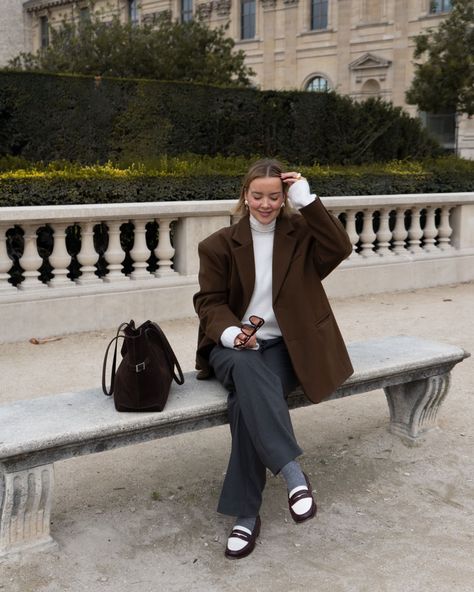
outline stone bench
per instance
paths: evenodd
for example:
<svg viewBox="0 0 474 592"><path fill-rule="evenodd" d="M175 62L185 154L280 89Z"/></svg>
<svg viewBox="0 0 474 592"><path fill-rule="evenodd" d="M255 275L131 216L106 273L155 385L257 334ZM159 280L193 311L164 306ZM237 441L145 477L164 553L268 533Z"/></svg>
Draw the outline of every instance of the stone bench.
<svg viewBox="0 0 474 592"><path fill-rule="evenodd" d="M103 395L100 389L73 392L11 403L0 407L0 558L35 549L54 548L55 544L50 535L50 515L52 506L54 477L53 466L56 461L113 449L118 447L226 423L226 393L216 380L196 381L194 373L187 373L185 384L181 387L174 384L165 410L160 413L119 413L115 411L112 399ZM334 399L383 388L388 401L390 413L390 430L408 442L414 443L426 432L436 426L436 414L449 389L451 368L470 355L461 348L411 337L389 337L382 339L349 344L348 349L356 371L330 398ZM297 390L289 397L289 406L293 408L309 404L302 392Z"/></svg>

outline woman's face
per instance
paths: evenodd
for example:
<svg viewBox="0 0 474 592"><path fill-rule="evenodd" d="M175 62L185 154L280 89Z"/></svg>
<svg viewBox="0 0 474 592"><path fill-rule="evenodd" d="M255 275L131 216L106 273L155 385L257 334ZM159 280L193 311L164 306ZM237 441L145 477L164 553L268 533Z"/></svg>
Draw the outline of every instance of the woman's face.
<svg viewBox="0 0 474 592"><path fill-rule="evenodd" d="M275 220L279 213L281 207L284 202L284 196L281 178L276 177L263 177L252 180L246 193L246 199L248 203L249 212L262 224L268 224Z"/></svg>

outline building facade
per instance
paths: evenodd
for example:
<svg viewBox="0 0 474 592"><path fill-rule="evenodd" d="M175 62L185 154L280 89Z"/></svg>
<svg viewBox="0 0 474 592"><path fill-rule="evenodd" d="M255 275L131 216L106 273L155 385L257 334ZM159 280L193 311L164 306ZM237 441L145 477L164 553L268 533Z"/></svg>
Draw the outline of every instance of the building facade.
<svg viewBox="0 0 474 592"><path fill-rule="evenodd" d="M438 26L451 10L451 0L96 0L93 5L87 0L7 0L13 5L22 4L25 50L36 51L48 44L48 29L66 19L86 19L91 9L103 11L104 17L115 12L124 21L153 23L161 12L170 11L173 17L185 22L198 14L213 27L228 24L227 33L246 54L246 62L255 72L254 82L260 89L296 89L314 91L331 89L359 100L371 97L380 97L404 108L414 116L417 112L416 107L405 104L405 93L414 75L413 54L416 36L427 29ZM455 123L453 114L447 116L425 117L428 126L434 130L447 148L455 149ZM457 136L461 155L474 159L474 123L462 117Z"/></svg>

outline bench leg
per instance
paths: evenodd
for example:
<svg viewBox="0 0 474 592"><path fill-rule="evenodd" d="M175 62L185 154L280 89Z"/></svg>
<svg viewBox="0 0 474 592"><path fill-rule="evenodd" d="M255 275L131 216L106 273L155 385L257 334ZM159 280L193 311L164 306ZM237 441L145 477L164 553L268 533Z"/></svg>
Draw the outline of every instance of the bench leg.
<svg viewBox="0 0 474 592"><path fill-rule="evenodd" d="M411 443L416 443L424 433L433 429L437 426L437 413L449 389L450 381L450 373L439 375L403 384L384 388L390 411L390 431Z"/></svg>
<svg viewBox="0 0 474 592"><path fill-rule="evenodd" d="M51 549L57 547L50 535L50 517L53 493L54 479L53 464L24 469L19 471L12 470L4 465L0 465L0 559L25 551Z"/></svg>

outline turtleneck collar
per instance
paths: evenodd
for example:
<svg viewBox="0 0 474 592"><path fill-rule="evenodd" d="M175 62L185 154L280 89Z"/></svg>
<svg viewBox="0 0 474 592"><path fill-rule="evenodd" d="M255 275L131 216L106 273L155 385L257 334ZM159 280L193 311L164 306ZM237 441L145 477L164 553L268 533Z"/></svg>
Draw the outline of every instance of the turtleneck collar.
<svg viewBox="0 0 474 592"><path fill-rule="evenodd" d="M256 219L251 213L249 216L251 230L263 233L267 233L274 232L276 223L276 219L268 224L263 224Z"/></svg>

